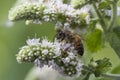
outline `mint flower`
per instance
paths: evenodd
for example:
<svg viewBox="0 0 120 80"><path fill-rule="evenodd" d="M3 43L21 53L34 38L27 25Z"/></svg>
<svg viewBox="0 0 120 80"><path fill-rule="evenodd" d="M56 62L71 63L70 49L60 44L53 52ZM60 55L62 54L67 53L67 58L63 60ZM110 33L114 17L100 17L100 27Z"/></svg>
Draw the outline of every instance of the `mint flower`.
<svg viewBox="0 0 120 80"><path fill-rule="evenodd" d="M104 33L109 32L107 33L114 31L112 30L115 24L116 17L117 15L119 16L120 15L119 11L120 11L119 7L117 8L117 0L112 4L107 1L104 3L104 1L98 0L20 0L22 1L18 1L14 7L10 9L8 17L10 21L11 22L6 23L6 25L10 26L12 25L11 21L17 21L24 20L27 26L31 23L37 24L41 24L44 22L52 22L56 25L54 25L56 32L57 30L68 31L72 31L71 35L69 36L72 40L73 38L74 44L71 39L71 41L66 41L63 37L62 40L63 41L55 39L53 42L50 41L46 38L42 39L42 40L34 38L32 39L28 39L23 47L21 47L16 57L18 63L33 63L38 67L36 68L42 69L46 66L48 67L46 68L51 68L63 75L72 77L73 76L81 76L80 79L83 80L88 80L92 73L95 77L98 77L105 76L104 73L108 71L111 67L112 65L108 58L98 59L100 60L95 60L91 59L90 63L84 65L81 60L79 56L79 59L77 55L78 51L74 48L76 48L76 46L80 47L81 45L73 45L78 41L79 41L76 34L81 34L86 35L91 34L88 32L91 32L98 27L98 25L102 28L103 28ZM106 8L105 10L104 8L106 3L109 5L110 3L111 10ZM103 16L109 16L107 17L111 16L111 20L107 19L108 21L106 25L106 21L105 23L106 17ZM113 44L112 42L107 39L106 39L109 43ZM90 16L92 13L91 19L90 21ZM99 6L103 7L102 10ZM63 36L68 34L66 32L64 35ZM98 35L94 34L93 37ZM107 76L111 76L112 75L105 75ZM93 10L89 11L91 10L89 9L95 9ZM119 76L115 76L116 77L119 78ZM89 28L86 27L90 26L89 27ZM112 77L114 77L113 74ZM110 15L113 14L112 16Z"/></svg>
<svg viewBox="0 0 120 80"><path fill-rule="evenodd" d="M60 0L49 0L51 1L47 1L39 2L39 0L37 4L37 2L32 2L34 3L29 2L19 5L13 8L9 11L9 16L8 14L9 20L14 21L22 20L26 20L26 24L32 23L41 24L41 21L50 22L54 21L55 22L57 23L60 22L63 24L63 27L66 27L66 22L68 26L73 27L73 26L72 26L73 24L77 26L74 26L75 27L80 27L81 25L85 25L89 24L89 17L90 19L89 9L85 7L84 7L80 9L74 9L71 5L65 4Z"/></svg>
<svg viewBox="0 0 120 80"><path fill-rule="evenodd" d="M8 15L9 19L9 20L14 21L20 20L23 19L28 20L33 19L31 20L41 19L39 18L43 15L42 14L40 16L40 12L41 14L42 12L44 8L44 6L42 4L38 3L25 3L23 4L13 8L9 11L9 17Z"/></svg>
<svg viewBox="0 0 120 80"><path fill-rule="evenodd" d="M80 60L78 58L77 60L76 52L74 50L73 46L68 50L65 49L69 47L70 47L69 44L64 43L60 43L56 40L53 42L48 41L46 38L44 39L40 42L38 41L41 39L29 39L25 42L27 42L27 45L22 47L17 55L17 60L20 64L21 63L29 62L36 63L34 64L41 68L45 65L51 66L52 68L56 70L63 75L71 76L76 75L78 75L78 77L81 73L82 64Z"/></svg>

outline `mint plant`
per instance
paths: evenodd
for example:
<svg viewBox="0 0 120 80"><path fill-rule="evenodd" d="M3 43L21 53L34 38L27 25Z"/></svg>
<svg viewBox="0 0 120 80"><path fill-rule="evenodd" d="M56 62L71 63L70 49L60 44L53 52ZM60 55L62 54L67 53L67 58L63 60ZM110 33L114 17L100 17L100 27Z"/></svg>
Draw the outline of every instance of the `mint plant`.
<svg viewBox="0 0 120 80"><path fill-rule="evenodd" d="M71 33L67 36L71 35L69 39L64 38L64 35L60 36L62 37L61 39L63 40L59 40L55 37L54 36L54 41L50 41L46 38L42 39L38 38L38 39L35 38L26 40L27 44L27 45L23 46L20 50L16 56L18 62L21 63L36 63L34 64L41 68L45 65L49 66L48 67L52 66L52 68L56 70L60 73L65 76L71 76L69 77L77 76L75 77L81 76L81 80L89 80L90 75L93 74L97 77L101 77L101 76L115 79L119 79L120 77L119 75L109 74L105 74L112 66L112 65L108 58L105 57L105 58L98 60L91 59L89 64L87 65L81 60L82 56L77 54L76 47L75 47L77 43L72 43L77 39L73 37L77 34L78 34L83 43L84 46L81 47L86 47L90 52L94 53L102 49L106 42L108 42L113 49L120 58L120 36L119 31L120 33L120 28L117 24L117 17L118 11L117 13L118 5L118 1L120 0L22 0L21 2L17 3L17 5L10 9L8 17L10 21L17 21L24 20L27 26L28 25L32 23L37 24L41 24L44 22L49 22L54 23L55 31L57 32L58 30L65 31L65 35L66 35L66 31L69 31ZM82 40L82 39L82 38L86 40ZM68 40L71 39L71 41Z"/></svg>

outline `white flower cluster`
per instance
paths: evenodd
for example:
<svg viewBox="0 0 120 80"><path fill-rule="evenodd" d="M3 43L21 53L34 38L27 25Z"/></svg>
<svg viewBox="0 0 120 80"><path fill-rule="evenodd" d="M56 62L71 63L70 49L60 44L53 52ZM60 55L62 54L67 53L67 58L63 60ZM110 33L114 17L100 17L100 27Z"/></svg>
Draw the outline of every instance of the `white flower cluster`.
<svg viewBox="0 0 120 80"><path fill-rule="evenodd" d="M9 11L9 15L8 16L9 20L13 21L22 20L20 19L29 20L33 20L40 19L42 16L42 14L44 7L42 4L38 3L25 3L23 4L13 8Z"/></svg>
<svg viewBox="0 0 120 80"><path fill-rule="evenodd" d="M55 40L55 42L50 42L46 39L44 39L40 42L39 43L39 39L28 39L27 41L27 45L22 47L17 55L17 61L20 63L29 62L33 62L38 66L41 68L45 65L52 66L52 68L60 72L61 74L71 76L75 75L79 75L81 74L82 64L78 59L77 60L76 54L73 47L72 47L67 50L68 45L70 47L70 45L68 44L63 43L59 43L59 42Z"/></svg>
<svg viewBox="0 0 120 80"><path fill-rule="evenodd" d="M67 23L70 25L68 26L77 25L75 26L74 27L78 26L77 27L81 25L85 25L89 24L90 15L89 13L89 9L86 7L84 7L80 9L74 9L71 5L65 4L60 0L51 0L45 1L43 0L43 2L38 1L38 3L36 2L32 3L28 2L17 6L16 7L11 9L9 12L9 19L13 21L22 20L27 20L27 23L33 22L34 23L41 23L41 21L49 22L54 21L61 22L64 26Z"/></svg>

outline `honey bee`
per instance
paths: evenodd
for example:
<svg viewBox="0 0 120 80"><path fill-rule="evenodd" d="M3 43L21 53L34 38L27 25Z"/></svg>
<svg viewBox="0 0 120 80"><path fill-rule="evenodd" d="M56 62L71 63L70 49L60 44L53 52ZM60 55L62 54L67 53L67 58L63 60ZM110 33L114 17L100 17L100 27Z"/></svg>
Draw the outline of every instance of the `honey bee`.
<svg viewBox="0 0 120 80"><path fill-rule="evenodd" d="M84 48L82 43L80 35L79 35L75 33L70 32L72 31L66 30L57 30L56 37L57 40L61 41L65 41L67 43L71 43L74 47L78 54L82 56L84 52Z"/></svg>

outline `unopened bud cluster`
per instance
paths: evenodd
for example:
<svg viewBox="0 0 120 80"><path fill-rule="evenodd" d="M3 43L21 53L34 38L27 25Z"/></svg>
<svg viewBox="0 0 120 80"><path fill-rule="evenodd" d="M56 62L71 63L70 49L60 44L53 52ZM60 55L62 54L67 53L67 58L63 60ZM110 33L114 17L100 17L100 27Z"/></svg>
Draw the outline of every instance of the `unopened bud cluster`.
<svg viewBox="0 0 120 80"><path fill-rule="evenodd" d="M99 77L101 74L106 72L111 69L112 65L110 61L109 60L111 59L107 58L102 58L104 59L101 59L94 61L92 58L89 64L87 65L89 66L85 66L84 64L83 69L83 71L82 71L85 76L88 72L89 73L93 74L97 77Z"/></svg>
<svg viewBox="0 0 120 80"><path fill-rule="evenodd" d="M35 20L36 19L40 19L42 16L43 15L39 13L42 13L44 8L42 4L32 3L34 4L30 3L26 3L21 5L20 5L11 9L9 13L9 19L13 21L22 20L22 19L27 20L31 20L31 19Z"/></svg>
<svg viewBox="0 0 120 80"><path fill-rule="evenodd" d="M41 23L41 21L49 22L53 21L57 22L56 21L63 23L70 23L68 24L72 26L75 25L74 27L80 27L81 25L85 25L89 24L90 15L89 14L89 9L85 7L84 7L80 9L74 9L71 5L65 4L60 0L49 0L48 2L44 2L32 3L25 3L17 6L13 8L9 11L9 20L15 21L20 20L26 20L27 25L28 24L32 22L35 23Z"/></svg>
<svg viewBox="0 0 120 80"><path fill-rule="evenodd" d="M17 55L17 60L19 63L30 62L35 63L35 65L37 65L39 67L43 67L45 65L52 66L52 68L56 70L62 74L65 75L69 76L78 75L78 77L81 73L81 69L82 63L77 59L76 54L74 50L74 48L72 48L68 51L69 50L65 50L65 49L68 44L60 43L56 42L58 41L53 42L49 42L47 39L43 39L40 43L39 40L40 39L32 39L30 40L31 39L27 40L27 45L22 47Z"/></svg>

